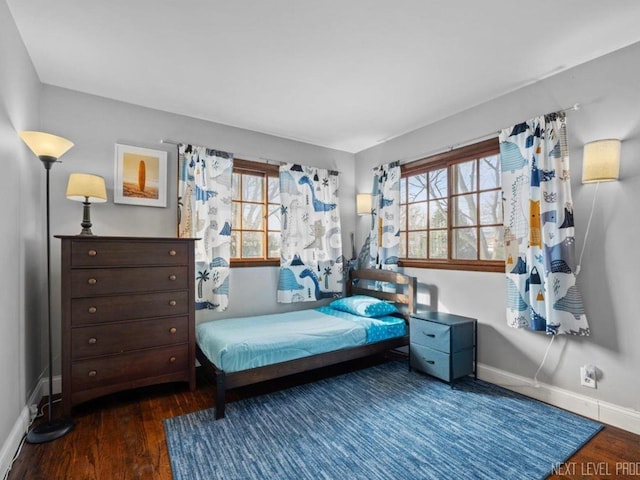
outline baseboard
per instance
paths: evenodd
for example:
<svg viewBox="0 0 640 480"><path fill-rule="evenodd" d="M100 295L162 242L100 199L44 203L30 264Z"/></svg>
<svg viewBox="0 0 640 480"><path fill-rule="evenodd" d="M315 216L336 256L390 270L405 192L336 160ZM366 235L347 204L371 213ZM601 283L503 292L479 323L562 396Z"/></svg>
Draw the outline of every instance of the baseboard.
<svg viewBox="0 0 640 480"><path fill-rule="evenodd" d="M18 416L8 437L4 442L0 451L0 472L3 478L5 478L12 465L13 459L20 446L23 439L31 424L32 419L31 406L40 404L41 400L48 395L48 378L41 379ZM53 377L53 395L61 393L61 376Z"/></svg>
<svg viewBox="0 0 640 480"><path fill-rule="evenodd" d="M498 385L513 391L603 423L618 427L636 434L640 434L640 412L596 399L540 382L535 386L533 380L478 363L478 378L487 382Z"/></svg>

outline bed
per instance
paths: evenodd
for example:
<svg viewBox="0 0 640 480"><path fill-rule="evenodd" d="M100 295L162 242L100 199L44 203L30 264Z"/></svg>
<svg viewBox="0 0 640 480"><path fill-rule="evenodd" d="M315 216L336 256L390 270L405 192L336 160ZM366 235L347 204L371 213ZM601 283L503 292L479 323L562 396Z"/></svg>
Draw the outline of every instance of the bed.
<svg viewBox="0 0 640 480"><path fill-rule="evenodd" d="M348 304L348 308L339 310L328 306L280 314L220 320L200 323L196 328L197 357L205 372L215 381L215 419L223 418L225 414L225 399L227 390L372 355L408 345L408 317L415 310L416 296L416 278L399 273L381 270L354 270L349 273L346 297L338 304ZM382 314L373 316L353 315L361 312L363 304L369 312L370 303L385 310ZM397 312L386 314L386 306L391 304L397 306ZM356 302L358 312L351 312L352 300ZM384 292L376 289L380 282L385 282ZM368 302L372 297L385 301L377 303Z"/></svg>

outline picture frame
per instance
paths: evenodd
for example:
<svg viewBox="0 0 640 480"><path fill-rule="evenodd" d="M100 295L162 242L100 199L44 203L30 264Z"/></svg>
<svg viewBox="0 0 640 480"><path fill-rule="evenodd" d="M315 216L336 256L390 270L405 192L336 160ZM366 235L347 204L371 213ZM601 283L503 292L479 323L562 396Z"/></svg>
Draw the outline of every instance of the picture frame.
<svg viewBox="0 0 640 480"><path fill-rule="evenodd" d="M158 150L122 144L116 144L115 153L114 198L114 203L155 207L167 207L167 151Z"/></svg>

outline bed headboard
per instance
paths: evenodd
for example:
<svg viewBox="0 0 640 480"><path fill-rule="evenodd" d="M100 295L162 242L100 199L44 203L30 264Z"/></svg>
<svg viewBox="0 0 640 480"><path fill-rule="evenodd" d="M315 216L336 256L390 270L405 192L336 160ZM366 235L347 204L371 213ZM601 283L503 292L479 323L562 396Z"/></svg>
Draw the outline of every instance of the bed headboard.
<svg viewBox="0 0 640 480"><path fill-rule="evenodd" d="M406 306L406 311L405 318L415 312L417 289L417 278L396 272L386 270L370 269L349 270L349 280L347 284L347 296L358 295L367 295ZM391 289L395 284L395 292L391 291L381 291L376 289L376 282L385 282L391 284Z"/></svg>

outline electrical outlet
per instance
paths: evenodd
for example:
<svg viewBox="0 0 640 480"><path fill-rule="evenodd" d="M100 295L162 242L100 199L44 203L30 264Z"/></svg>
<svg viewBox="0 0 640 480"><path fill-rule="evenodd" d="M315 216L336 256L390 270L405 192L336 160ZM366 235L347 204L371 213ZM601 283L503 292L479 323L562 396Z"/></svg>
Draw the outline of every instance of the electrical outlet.
<svg viewBox="0 0 640 480"><path fill-rule="evenodd" d="M29 408L30 412L30 416L32 420L37 416L38 412L38 407L36 404L32 404Z"/></svg>
<svg viewBox="0 0 640 480"><path fill-rule="evenodd" d="M591 365L586 365L581 367L580 366L580 371L581 385L591 388L596 388L596 370L595 366Z"/></svg>

